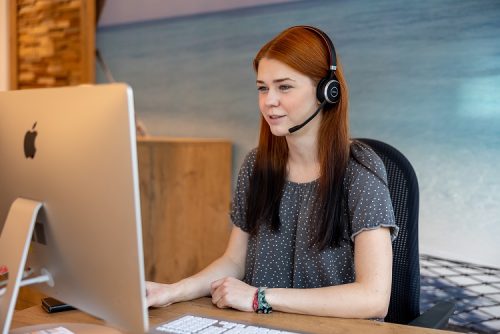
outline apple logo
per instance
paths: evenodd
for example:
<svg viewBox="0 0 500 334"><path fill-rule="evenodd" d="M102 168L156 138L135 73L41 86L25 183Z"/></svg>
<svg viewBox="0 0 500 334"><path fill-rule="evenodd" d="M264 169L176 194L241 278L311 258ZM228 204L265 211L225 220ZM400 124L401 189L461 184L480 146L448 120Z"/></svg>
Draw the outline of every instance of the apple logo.
<svg viewBox="0 0 500 334"><path fill-rule="evenodd" d="M36 140L37 132L35 129L37 123L36 121L33 125L31 130L26 132L24 139L24 153L26 158L30 158L33 159L36 153L35 140Z"/></svg>

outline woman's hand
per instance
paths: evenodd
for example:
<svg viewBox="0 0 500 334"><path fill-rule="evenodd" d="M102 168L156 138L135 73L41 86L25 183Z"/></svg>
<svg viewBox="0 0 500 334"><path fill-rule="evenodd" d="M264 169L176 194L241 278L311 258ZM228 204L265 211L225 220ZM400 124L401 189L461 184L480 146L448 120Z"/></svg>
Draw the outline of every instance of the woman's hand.
<svg viewBox="0 0 500 334"><path fill-rule="evenodd" d="M257 288L251 286L233 277L226 277L216 281L211 284L212 303L220 308L233 308L242 311L253 312L253 299Z"/></svg>
<svg viewBox="0 0 500 334"><path fill-rule="evenodd" d="M163 284L154 282L146 281L146 287L147 307L165 307L175 302L176 302L175 298L177 290L172 284Z"/></svg>

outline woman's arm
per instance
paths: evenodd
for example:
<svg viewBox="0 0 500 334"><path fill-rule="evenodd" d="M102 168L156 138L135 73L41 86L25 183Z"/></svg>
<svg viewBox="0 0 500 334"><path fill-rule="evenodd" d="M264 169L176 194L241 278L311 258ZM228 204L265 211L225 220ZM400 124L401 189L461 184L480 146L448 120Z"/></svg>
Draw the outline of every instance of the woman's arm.
<svg viewBox="0 0 500 334"><path fill-rule="evenodd" d="M267 302L276 310L285 312L324 316L351 318L384 318L387 312L390 298L392 274L392 249L389 228L379 228L362 232L355 237L355 282L349 284L311 289L291 289L271 288L266 290L265 294ZM257 289L232 278L225 278L212 283L212 301L219 307L231 307L246 311L252 311L252 299Z"/></svg>
<svg viewBox="0 0 500 334"><path fill-rule="evenodd" d="M380 228L362 232L355 237L355 282L349 284L313 289L266 289L266 299L273 309L286 312L325 316L330 316L348 318L383 318L387 313L390 299L392 275L392 249L389 228Z"/></svg>
<svg viewBox="0 0 500 334"><path fill-rule="evenodd" d="M189 300L209 295L212 282L224 277L234 277L238 279L242 279L244 275L245 263L248 240L248 234L235 226L232 230L226 250L224 254L200 272L192 276L173 284L164 284L152 282L146 282L147 296L147 305L158 307L166 306L176 302Z"/></svg>

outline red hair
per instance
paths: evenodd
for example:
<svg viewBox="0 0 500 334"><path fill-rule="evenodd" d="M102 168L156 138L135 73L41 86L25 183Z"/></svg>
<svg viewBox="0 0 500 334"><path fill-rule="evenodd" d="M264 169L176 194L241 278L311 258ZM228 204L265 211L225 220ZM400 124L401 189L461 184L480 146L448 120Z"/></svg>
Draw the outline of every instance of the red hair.
<svg viewBox="0 0 500 334"><path fill-rule="evenodd" d="M338 102L323 109L323 115L318 136L318 156L321 167L318 192L318 219L312 219L317 223L314 229L313 243L323 249L328 246L338 246L342 239L345 222L343 217L345 201L344 186L343 181L349 158L350 139L348 123L348 91L341 64L337 58L337 67L335 75L340 84L341 90L340 98ZM288 148L285 137L277 137L272 134L266 120L261 116L260 134L255 167L250 180L250 188L248 196L247 217L250 230L255 234L261 222L268 222L274 231L279 231L279 207L286 176L286 166L288 158ZM287 29L264 45L254 58L253 65L257 73L260 60L264 58L278 60L312 79L316 86L328 73L330 58L328 48L320 35L309 29L300 26Z"/></svg>

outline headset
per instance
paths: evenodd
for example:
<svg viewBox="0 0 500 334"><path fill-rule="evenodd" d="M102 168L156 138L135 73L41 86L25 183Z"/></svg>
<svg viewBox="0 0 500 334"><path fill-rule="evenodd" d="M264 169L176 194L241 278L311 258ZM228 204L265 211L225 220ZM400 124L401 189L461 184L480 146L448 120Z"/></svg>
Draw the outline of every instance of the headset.
<svg viewBox="0 0 500 334"><path fill-rule="evenodd" d="M327 104L333 104L337 103L340 97L340 84L335 75L336 68L337 66L335 49L333 43L326 33L319 29L311 26L298 26L313 32L320 36L324 42L327 47L330 61L327 75L319 81L317 88L317 98L320 102L327 101Z"/></svg>
<svg viewBox="0 0 500 334"><path fill-rule="evenodd" d="M333 105L339 101L341 92L340 88L340 84L336 77L335 72L337 67L336 52L333 43L326 33L316 27L304 25L300 25L289 28L289 29L302 28L312 32L319 36L323 41L328 50L329 58L328 74L319 81L316 91L316 97L321 104L314 114L309 117L306 121L299 125L293 127L289 129L289 133L292 133L300 129L308 123L326 106Z"/></svg>

